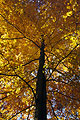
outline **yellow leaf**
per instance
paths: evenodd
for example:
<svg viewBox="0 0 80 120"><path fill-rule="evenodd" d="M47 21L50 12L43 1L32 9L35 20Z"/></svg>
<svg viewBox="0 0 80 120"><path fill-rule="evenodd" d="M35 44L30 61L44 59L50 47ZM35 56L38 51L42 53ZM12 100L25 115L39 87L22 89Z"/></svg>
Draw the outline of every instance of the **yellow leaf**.
<svg viewBox="0 0 80 120"><path fill-rule="evenodd" d="M67 9L70 9L70 6L67 6Z"/></svg>
<svg viewBox="0 0 80 120"><path fill-rule="evenodd" d="M66 13L67 16L71 16L72 15L72 11L70 11Z"/></svg>
<svg viewBox="0 0 80 120"><path fill-rule="evenodd" d="M24 98L23 97L22 102L26 102L26 98Z"/></svg>
<svg viewBox="0 0 80 120"><path fill-rule="evenodd" d="M17 88L16 93L18 94L20 92L20 88Z"/></svg>

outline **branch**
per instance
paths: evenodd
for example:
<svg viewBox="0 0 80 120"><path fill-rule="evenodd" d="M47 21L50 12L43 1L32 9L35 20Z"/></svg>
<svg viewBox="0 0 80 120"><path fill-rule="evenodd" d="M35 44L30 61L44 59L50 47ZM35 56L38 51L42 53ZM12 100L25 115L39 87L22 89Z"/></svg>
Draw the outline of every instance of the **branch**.
<svg viewBox="0 0 80 120"><path fill-rule="evenodd" d="M63 63L65 62L62 62L63 65L67 68L69 69L67 70L72 70L73 73L78 77L79 77L75 72L73 69L74 68L68 67L68 66Z"/></svg>
<svg viewBox="0 0 80 120"><path fill-rule="evenodd" d="M71 54L79 44L77 44L67 55L60 60L54 69L55 70L59 64Z"/></svg>
<svg viewBox="0 0 80 120"><path fill-rule="evenodd" d="M57 41L55 43L52 47L52 49L53 49L55 45L60 44L58 43L62 41L66 39L65 38L73 34L74 33L67 35L63 37ZM52 39L57 36L55 35Z"/></svg>
<svg viewBox="0 0 80 120"><path fill-rule="evenodd" d="M52 73L50 75L48 79L50 78L52 74L56 69L60 63L68 57L75 49L78 45L80 45L80 44L78 44L67 54L67 55L60 60L59 61L55 67L56 68L52 69Z"/></svg>
<svg viewBox="0 0 80 120"><path fill-rule="evenodd" d="M39 60L39 58L35 58L37 59L34 59L24 64L21 65L24 66L25 66L36 60ZM14 69L14 70L18 68L20 66L16 66Z"/></svg>
<svg viewBox="0 0 80 120"><path fill-rule="evenodd" d="M1 73L0 74L0 75L9 76L18 76L16 75L12 75Z"/></svg>
<svg viewBox="0 0 80 120"><path fill-rule="evenodd" d="M33 106L35 105L32 105L28 107L19 112L12 116L9 120L10 120L22 112L28 109Z"/></svg>
<svg viewBox="0 0 80 120"><path fill-rule="evenodd" d="M18 77L27 84L30 89L31 89L33 93L35 98L36 98L36 93L35 95L33 88L29 85L30 84L23 79L23 78L16 74L14 75L12 75L0 73L0 75L9 76L14 76Z"/></svg>
<svg viewBox="0 0 80 120"><path fill-rule="evenodd" d="M80 99L77 99L73 97L71 97L62 93L63 92L59 92L57 89L56 91L48 91L51 92L56 92L64 96L73 100L79 101L80 103Z"/></svg>
<svg viewBox="0 0 80 120"><path fill-rule="evenodd" d="M71 99L76 100L80 102L80 99L77 99L73 97L71 97L67 95L64 95L62 92L54 91L57 92L62 95Z"/></svg>
<svg viewBox="0 0 80 120"><path fill-rule="evenodd" d="M52 81L61 82L65 84L68 84L69 86L73 86L70 84L60 80L58 81L54 79L50 79L45 81Z"/></svg>
<svg viewBox="0 0 80 120"><path fill-rule="evenodd" d="M36 93L35 95L33 88L29 85L30 84L23 79L23 78L16 74L16 76L20 78L21 80L25 82L32 91L34 95L35 100L36 98Z"/></svg>
<svg viewBox="0 0 80 120"><path fill-rule="evenodd" d="M28 39L30 41L35 44L39 49L41 47L39 46L32 40L24 35L14 24L9 22L2 14L0 14L7 23L12 26L20 33L24 36L24 38Z"/></svg>
<svg viewBox="0 0 80 120"><path fill-rule="evenodd" d="M8 97L9 96L4 96L6 97L0 98L0 100L2 100Z"/></svg>
<svg viewBox="0 0 80 120"><path fill-rule="evenodd" d="M54 70L56 71L60 74L64 76L66 76L66 75L57 69Z"/></svg>
<svg viewBox="0 0 80 120"><path fill-rule="evenodd" d="M54 111L54 109L50 100L47 101L50 103L52 110L53 114L57 119L58 120L57 116Z"/></svg>
<svg viewBox="0 0 80 120"><path fill-rule="evenodd" d="M8 61L8 65L9 63L8 59L4 57L3 53L0 52L0 56L1 54L4 58L4 59Z"/></svg>
<svg viewBox="0 0 80 120"><path fill-rule="evenodd" d="M35 58L37 59L34 59L22 65L23 66L27 65L36 60L39 60L39 58Z"/></svg>
<svg viewBox="0 0 80 120"><path fill-rule="evenodd" d="M56 71L60 74L61 74L70 80L72 80L66 76L68 73L66 71L65 74L58 70L58 69L54 70ZM67 83L66 82L66 84L67 84Z"/></svg>

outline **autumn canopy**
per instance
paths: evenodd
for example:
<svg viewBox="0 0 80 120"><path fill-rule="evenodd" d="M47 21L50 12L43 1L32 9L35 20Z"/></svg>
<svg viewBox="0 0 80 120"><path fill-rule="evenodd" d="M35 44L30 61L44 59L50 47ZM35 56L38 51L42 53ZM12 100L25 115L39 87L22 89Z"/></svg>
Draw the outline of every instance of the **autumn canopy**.
<svg viewBox="0 0 80 120"><path fill-rule="evenodd" d="M0 0L0 120L80 120L80 4L79 0Z"/></svg>

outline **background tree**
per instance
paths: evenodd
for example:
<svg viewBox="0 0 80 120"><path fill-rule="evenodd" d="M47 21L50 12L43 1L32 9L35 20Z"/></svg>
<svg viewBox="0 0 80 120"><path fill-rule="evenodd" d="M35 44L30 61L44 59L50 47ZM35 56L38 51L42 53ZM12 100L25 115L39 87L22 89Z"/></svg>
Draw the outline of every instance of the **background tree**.
<svg viewBox="0 0 80 120"><path fill-rule="evenodd" d="M60 119L66 119L66 120L70 118L74 120L80 119L80 71L79 73L80 67L80 46L79 48L80 42L80 12L79 7L80 9L80 4L78 0L46 0L40 0L36 1L30 0L1 0L0 3L1 8L0 9L0 101L0 119L3 120L11 120L11 119L15 120L19 118L24 119L30 120L36 118L38 120L39 116L40 111L38 110L42 109L40 104L42 104L44 108L45 120L46 118L46 106L47 108L47 119L50 120L55 119L53 120ZM42 102L40 102L39 97L42 98ZM46 104L42 103L46 100ZM44 92L38 90L40 89ZM47 101L46 99L47 94ZM46 86L46 91L45 89Z"/></svg>

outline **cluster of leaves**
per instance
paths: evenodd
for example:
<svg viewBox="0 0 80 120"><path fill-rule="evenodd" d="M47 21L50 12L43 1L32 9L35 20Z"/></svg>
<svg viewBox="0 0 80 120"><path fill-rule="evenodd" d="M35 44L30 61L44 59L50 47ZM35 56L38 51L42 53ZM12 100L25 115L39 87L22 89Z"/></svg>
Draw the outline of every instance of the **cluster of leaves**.
<svg viewBox="0 0 80 120"><path fill-rule="evenodd" d="M0 112L0 120L9 120L13 118L15 120L19 117L30 119L34 117L35 104L36 84L37 76L37 72L39 67L39 63L41 40L41 35L45 36L44 37L45 43L45 66L44 64L47 87L46 85L47 92L47 115L49 120L55 119L65 119L72 118L73 120L80 119L80 79L80 56L80 46L79 48L80 42L80 9L79 11L80 4L78 0L46 0L38 0L37 2L29 0L0 0L0 57Z"/></svg>

